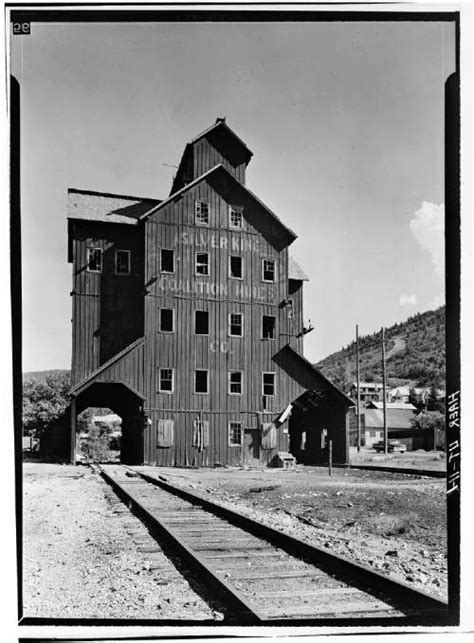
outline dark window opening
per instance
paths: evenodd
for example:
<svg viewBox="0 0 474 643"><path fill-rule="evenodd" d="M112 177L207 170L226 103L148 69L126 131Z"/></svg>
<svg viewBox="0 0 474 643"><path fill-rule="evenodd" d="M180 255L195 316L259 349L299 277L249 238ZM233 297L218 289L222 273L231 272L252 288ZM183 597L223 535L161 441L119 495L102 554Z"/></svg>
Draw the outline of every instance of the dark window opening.
<svg viewBox="0 0 474 643"><path fill-rule="evenodd" d="M209 315L208 311L204 311L196 310L195 313L195 334L204 335L209 335Z"/></svg>
<svg viewBox="0 0 474 643"><path fill-rule="evenodd" d="M235 278L242 279L243 275L243 270L242 257L238 256L230 256L230 277Z"/></svg>
<svg viewBox="0 0 474 643"><path fill-rule="evenodd" d="M263 373L262 381L263 383L263 396L275 396L275 373Z"/></svg>
<svg viewBox="0 0 474 643"><path fill-rule="evenodd" d="M274 316L263 315L262 322L262 339L275 339L275 335L276 319Z"/></svg>
<svg viewBox="0 0 474 643"><path fill-rule="evenodd" d="M231 371L229 374L229 394L242 394L242 371Z"/></svg>
<svg viewBox="0 0 474 643"><path fill-rule="evenodd" d="M242 322L242 313L230 313L229 323L230 325L229 332L231 336L236 336L241 337L243 333Z"/></svg>
<svg viewBox="0 0 474 643"><path fill-rule="evenodd" d="M243 214L243 206L230 206L229 209L230 222L230 226L236 228L242 228Z"/></svg>
<svg viewBox="0 0 474 643"><path fill-rule="evenodd" d="M160 272L174 273L175 268L174 267L174 250L165 249L161 249L160 266Z"/></svg>
<svg viewBox="0 0 474 643"><path fill-rule="evenodd" d="M115 271L117 275L130 275L130 258L131 254L130 251L124 250L117 250L115 254Z"/></svg>
<svg viewBox="0 0 474 643"><path fill-rule="evenodd" d="M167 368L160 368L159 373L159 391L164 392L173 392L173 369Z"/></svg>
<svg viewBox="0 0 474 643"><path fill-rule="evenodd" d="M205 201L195 201L195 220L196 224L201 225L209 225L209 203Z"/></svg>
<svg viewBox="0 0 474 643"><path fill-rule="evenodd" d="M162 308L160 311L160 331L167 332L174 332L174 311L171 309L166 309Z"/></svg>
<svg viewBox="0 0 474 643"><path fill-rule="evenodd" d="M87 270L90 272L102 273L102 249L98 248L88 248Z"/></svg>
<svg viewBox="0 0 474 643"><path fill-rule="evenodd" d="M208 370L195 370L195 393L208 393Z"/></svg>
<svg viewBox="0 0 474 643"><path fill-rule="evenodd" d="M268 260L264 259L262 263L262 277L263 281L274 282L275 280L275 260Z"/></svg>
<svg viewBox="0 0 474 643"><path fill-rule="evenodd" d="M209 274L209 253L196 253L196 266L195 270L197 275L201 275L208 276Z"/></svg>

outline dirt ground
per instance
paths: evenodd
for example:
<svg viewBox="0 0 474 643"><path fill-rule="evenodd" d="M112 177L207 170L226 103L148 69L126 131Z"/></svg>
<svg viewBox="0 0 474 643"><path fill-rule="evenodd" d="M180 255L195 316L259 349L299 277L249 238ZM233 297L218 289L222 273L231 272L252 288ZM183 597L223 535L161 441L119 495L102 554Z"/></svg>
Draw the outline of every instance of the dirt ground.
<svg viewBox="0 0 474 643"><path fill-rule="evenodd" d="M374 449L362 447L359 453L356 447L350 447L350 462L355 465L388 466L398 468L407 468L420 469L428 471L446 471L446 457L444 452L424 451L425 450L408 451L402 454L400 453L386 454L376 453Z"/></svg>
<svg viewBox="0 0 474 643"><path fill-rule="evenodd" d="M251 470L227 469L158 469L154 467L138 467L150 475L164 476L171 482L189 487L246 514L328 550L364 564L433 595L447 600L447 541L445 480L404 474L374 471L335 469L330 477L326 468L306 467L293 471L274 469Z"/></svg>
<svg viewBox="0 0 474 643"><path fill-rule="evenodd" d="M23 566L24 615L32 617L96 618L221 619L219 604L211 603L205 589L184 567L185 579L176 568L171 553L159 547L139 520L125 512L102 479L87 467L33 463L24 463L24 533ZM220 469L190 469L139 467L148 473L191 488L296 536L379 570L441 598L446 598L446 541L445 480L371 471L334 469L330 478L326 469L305 467L296 471Z"/></svg>

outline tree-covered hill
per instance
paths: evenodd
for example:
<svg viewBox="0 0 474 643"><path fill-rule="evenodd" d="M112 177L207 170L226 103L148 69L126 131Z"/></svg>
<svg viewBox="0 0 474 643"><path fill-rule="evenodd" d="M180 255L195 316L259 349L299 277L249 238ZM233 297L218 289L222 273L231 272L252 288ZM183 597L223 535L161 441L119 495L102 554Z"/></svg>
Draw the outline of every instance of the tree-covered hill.
<svg viewBox="0 0 474 643"><path fill-rule="evenodd" d="M23 373L23 381L29 380L33 380L42 381L46 380L50 376L63 376L70 375L70 371L65 369L54 369L50 370L40 371L35 371L27 372Z"/></svg>
<svg viewBox="0 0 474 643"><path fill-rule="evenodd" d="M443 388L446 374L445 347L445 307L443 306L435 310L417 314L409 318L404 322L396 324L385 330L386 342L386 356L387 382L389 386L408 384L415 386L435 386ZM356 378L356 340L350 344L316 364L323 373L346 391ZM361 381L382 381L381 341L381 333L379 332L359 338L360 364L360 373Z"/></svg>

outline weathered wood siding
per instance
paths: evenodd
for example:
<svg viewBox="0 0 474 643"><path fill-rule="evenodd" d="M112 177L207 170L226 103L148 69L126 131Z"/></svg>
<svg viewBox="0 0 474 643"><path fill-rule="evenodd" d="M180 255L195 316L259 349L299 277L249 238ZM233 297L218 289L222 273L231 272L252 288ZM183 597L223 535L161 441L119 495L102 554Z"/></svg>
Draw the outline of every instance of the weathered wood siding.
<svg viewBox="0 0 474 643"><path fill-rule="evenodd" d="M145 281L147 293L145 303L145 326L146 348L145 381L146 411L153 423L145 430L145 461L163 465L186 464L241 463L242 448L228 445L228 425L230 421L242 421L242 427L257 430L263 421L272 422L303 389L275 363L273 357L289 340L288 310L280 304L288 297L288 249L274 243L276 226L261 213L255 203L234 201L231 194L222 195L210 182L203 181L175 201L162 208L146 222L145 243ZM210 446L200 451L192 446L193 422L199 418L209 422ZM158 419L174 419L174 446L156 448ZM158 371L159 367L174 369L174 393L158 393ZM194 310L209 311L209 335L201 336L194 333ZM160 272L160 248L175 250L175 273L166 274ZM195 226L195 200L207 201L210 206L209 226ZM209 394L198 394L194 391L194 369L209 370ZM159 308L174 309L174 333L159 332ZM230 370L243 371L243 390L241 395L229 395L228 390L228 374ZM243 230L229 227L229 204L245 206ZM266 398L265 409L262 391L262 372L275 372L275 396ZM195 252L209 252L209 276L195 276ZM242 313L243 337L229 337L228 321L230 313ZM262 282L262 262L263 258L276 260L276 283ZM268 462L278 450L288 450L288 437L280 428L275 449L261 452L260 458ZM275 339L262 339L262 315L273 315L276 319ZM232 254L243 258L243 278L239 280L229 277L229 258Z"/></svg>
<svg viewBox="0 0 474 643"><path fill-rule="evenodd" d="M76 384L143 334L143 250L142 231L135 227L125 225L93 222L73 221L71 227L73 255L72 319L73 327L72 370L72 382ZM131 251L131 275L115 275L115 253L117 249ZM96 273L87 271L87 256L88 248L100 248L103 252L102 273Z"/></svg>
<svg viewBox="0 0 474 643"><path fill-rule="evenodd" d="M244 162L239 158L235 158L225 150L222 147L218 148L215 141L209 140L206 136L193 143L193 177L197 178L220 163L243 184L245 184L245 173L246 167Z"/></svg>

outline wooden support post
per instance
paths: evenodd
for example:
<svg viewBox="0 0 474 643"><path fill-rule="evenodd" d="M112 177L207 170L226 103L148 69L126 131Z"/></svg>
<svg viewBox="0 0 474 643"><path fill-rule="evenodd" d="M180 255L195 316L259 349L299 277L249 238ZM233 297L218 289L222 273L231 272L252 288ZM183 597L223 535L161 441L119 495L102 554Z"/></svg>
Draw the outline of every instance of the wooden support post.
<svg viewBox="0 0 474 643"><path fill-rule="evenodd" d="M384 453L387 454L388 452L388 435L387 426L386 403L386 375L385 352L385 334L383 326L382 329L382 361L383 383L383 424L384 446Z"/></svg>
<svg viewBox="0 0 474 643"><path fill-rule="evenodd" d="M71 401L70 410L70 464L76 465L76 423L77 419L76 414L76 397L72 397Z"/></svg>
<svg viewBox="0 0 474 643"><path fill-rule="evenodd" d="M331 477L332 473L332 439L329 439L329 474Z"/></svg>
<svg viewBox="0 0 474 643"><path fill-rule="evenodd" d="M359 344L358 325L356 325L356 338L357 372L357 451L360 452L361 444L361 435L360 412L360 367L359 348Z"/></svg>

